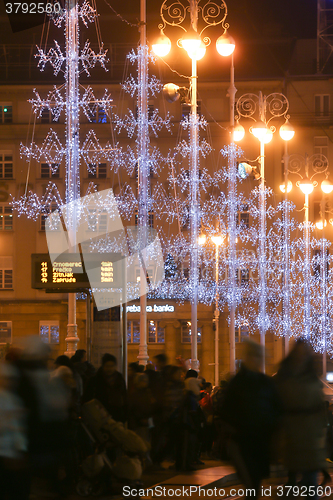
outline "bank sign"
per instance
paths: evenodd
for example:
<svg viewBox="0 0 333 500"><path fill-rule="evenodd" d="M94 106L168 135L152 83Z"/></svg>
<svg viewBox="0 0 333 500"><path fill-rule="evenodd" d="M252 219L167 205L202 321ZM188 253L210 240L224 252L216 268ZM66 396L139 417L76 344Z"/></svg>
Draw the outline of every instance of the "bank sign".
<svg viewBox="0 0 333 500"><path fill-rule="evenodd" d="M155 304L153 305L147 305L146 308L146 312L149 313L153 312L157 313L170 312L174 312L174 306L166 304L167 305L159 305ZM139 313L141 309L140 305L131 305L126 307L126 312L129 313Z"/></svg>

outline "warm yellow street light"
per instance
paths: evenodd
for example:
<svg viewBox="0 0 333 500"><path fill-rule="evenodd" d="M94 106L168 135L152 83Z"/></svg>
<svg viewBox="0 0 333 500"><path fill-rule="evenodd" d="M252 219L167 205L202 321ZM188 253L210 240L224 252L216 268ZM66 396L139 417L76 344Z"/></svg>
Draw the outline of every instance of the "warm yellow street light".
<svg viewBox="0 0 333 500"><path fill-rule="evenodd" d="M333 184L327 179L326 179L322 181L321 186L321 190L326 194L330 194L333 190Z"/></svg>
<svg viewBox="0 0 333 500"><path fill-rule="evenodd" d="M312 193L315 187L312 181L307 177L305 177L305 178L298 182L298 186L305 195L308 195Z"/></svg>
<svg viewBox="0 0 333 500"><path fill-rule="evenodd" d="M285 188L285 183L281 184L280 185L279 187L281 192L284 193L290 193L292 189L293 186L291 181L289 180L288 179L287 186L287 192Z"/></svg>
<svg viewBox="0 0 333 500"><path fill-rule="evenodd" d="M288 119L286 119L286 121L280 128L279 132L280 136L284 141L288 141L292 139L294 137L295 131L291 124L290 124Z"/></svg>
<svg viewBox="0 0 333 500"><path fill-rule="evenodd" d="M211 237L212 242L217 246L219 246L223 243L224 239L221 235L216 235Z"/></svg>
<svg viewBox="0 0 333 500"><path fill-rule="evenodd" d="M223 34L217 39L216 44L216 48L219 54L225 57L230 56L234 51L235 47L235 43L234 39L230 36L226 34Z"/></svg>
<svg viewBox="0 0 333 500"><path fill-rule="evenodd" d="M171 48L171 42L169 38L161 31L161 35L155 40L154 41L152 45L153 52L159 57L164 57L170 52Z"/></svg>

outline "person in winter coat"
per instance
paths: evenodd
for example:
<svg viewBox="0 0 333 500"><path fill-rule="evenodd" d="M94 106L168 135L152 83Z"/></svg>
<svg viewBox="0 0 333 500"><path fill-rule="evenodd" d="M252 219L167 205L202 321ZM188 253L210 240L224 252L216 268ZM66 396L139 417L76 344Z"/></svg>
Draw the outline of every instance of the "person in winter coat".
<svg viewBox="0 0 333 500"><path fill-rule="evenodd" d="M285 451L284 456L285 464L289 472L288 484L295 485L298 473L302 474L302 485L316 487L318 471L325 468L325 436L326 424L324 398L321 382L316 373L312 348L304 339L298 339L289 354L282 362L276 377L276 381L283 407L283 428L285 439Z"/></svg>
<svg viewBox="0 0 333 500"><path fill-rule="evenodd" d="M99 400L110 414L114 420L124 422L127 420L127 393L125 381L121 373L116 370L117 366L117 360L112 354L106 353L102 358L102 365L98 370L95 376L90 379L84 392L82 402L84 403L94 399Z"/></svg>
<svg viewBox="0 0 333 500"><path fill-rule="evenodd" d="M197 459L199 434L203 420L203 416L198 402L201 388L200 382L197 378L191 377L185 380L185 389L182 401L180 405L177 421L175 426L176 450L176 459L175 466L177 470L187 470L185 471L195 470L195 463Z"/></svg>
<svg viewBox="0 0 333 500"><path fill-rule="evenodd" d="M258 498L262 478L269 476L270 454L270 443L280 415L280 404L276 388L272 379L261 372L263 353L262 346L252 341L246 341L244 345L243 363L240 370L229 383L226 392L221 417L229 433L228 451L243 484L248 488L253 490L252 497Z"/></svg>

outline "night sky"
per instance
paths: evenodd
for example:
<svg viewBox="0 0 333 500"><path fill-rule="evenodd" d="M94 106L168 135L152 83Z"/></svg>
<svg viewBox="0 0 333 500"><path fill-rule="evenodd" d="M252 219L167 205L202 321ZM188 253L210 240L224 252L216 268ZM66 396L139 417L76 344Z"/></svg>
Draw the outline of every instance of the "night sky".
<svg viewBox="0 0 333 500"><path fill-rule="evenodd" d="M230 25L230 32L234 37L246 39L258 39L274 37L316 38L316 0L280 0L276 2L269 0L227 0L228 12L228 21ZM117 18L107 4L107 2L121 15L132 23L136 23L139 17L140 0L97 0L97 6L104 26L103 17L107 16L107 23L108 29L102 35L113 41L124 42L135 40L137 33L135 28L131 28ZM147 12L148 36L156 33L156 28L159 21L160 0L147 0ZM23 15L16 27L18 31L31 25L38 16L31 16ZM5 23L10 30L9 24L6 20L4 5L8 0L2 0L0 13L2 27ZM8 39L9 31L6 29L1 31L0 42L5 43ZM13 44L22 41L22 32L10 38ZM27 37L31 36L32 32L37 33L38 29L25 30Z"/></svg>
<svg viewBox="0 0 333 500"><path fill-rule="evenodd" d="M236 78L284 77L288 72L296 38L316 38L317 24L317 0L280 0L276 3L269 0L227 0L228 13L227 20L230 26L228 32L235 38L236 44L235 56ZM138 27L140 0L96 0L102 37L105 44L126 44L137 45L139 41ZM12 44L39 45L41 40L42 25L31 27L37 21L37 17L24 15L18 20L14 20L14 33L5 12L5 3L9 0L3 0L0 4L0 44ZM224 80L229 78L229 68L227 64L216 60L215 40L221 32L220 28L211 28L206 31L207 35L211 36L212 44L203 60L199 62L199 69L202 75L209 80ZM161 0L147 0L147 38L149 46L158 33L158 25L160 21ZM190 71L187 60L177 46L166 62L185 75ZM62 33L50 23L49 30L44 30L44 34L49 32L48 44L52 44L55 38L62 44ZM80 22L82 39L90 39L93 44L97 42L95 29L90 25L88 30ZM43 73L34 70L30 79L37 81L41 79L52 81L54 77L50 68ZM174 43L181 34L181 30L168 26L166 33ZM18 76L12 67L9 73L0 76L0 81L17 81ZM122 80L122 71L120 67L116 70L108 73L107 78L114 81ZM93 71L92 80L106 79L104 73ZM118 57L125 59L126 52L124 47L124 57L118 50ZM160 79L171 77L166 74L159 74ZM117 17L114 11L124 18L126 22ZM11 59L16 57L12 48ZM27 78L21 72L19 78ZM161 66L162 73L168 71Z"/></svg>

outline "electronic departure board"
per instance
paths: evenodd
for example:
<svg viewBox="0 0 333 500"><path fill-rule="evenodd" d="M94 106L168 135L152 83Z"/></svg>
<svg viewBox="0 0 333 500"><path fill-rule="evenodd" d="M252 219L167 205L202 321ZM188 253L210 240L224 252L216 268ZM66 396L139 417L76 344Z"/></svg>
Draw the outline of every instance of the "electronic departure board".
<svg viewBox="0 0 333 500"><path fill-rule="evenodd" d="M49 254L32 254L32 288L37 289L44 289L48 291L61 292L73 292L84 289L91 288L122 288L123 266L123 255L114 253L102 254L93 253L89 254L84 254L84 258L78 253L72 253L70 254L63 254L57 258L52 264Z"/></svg>

